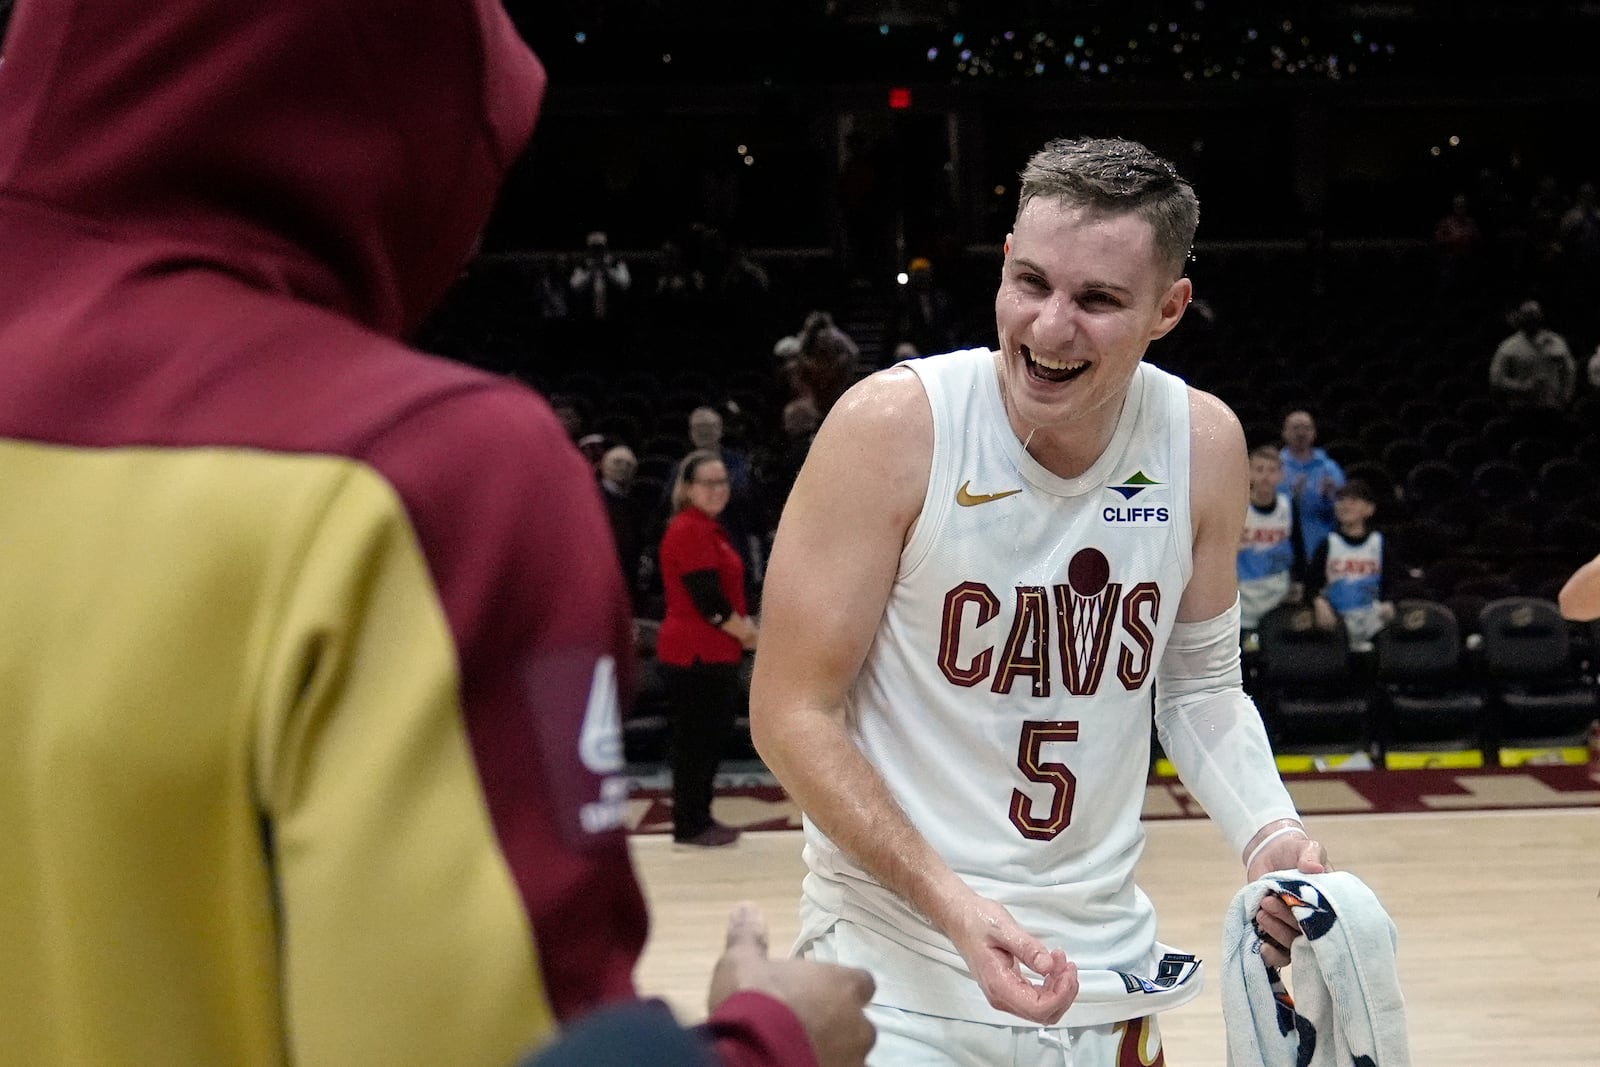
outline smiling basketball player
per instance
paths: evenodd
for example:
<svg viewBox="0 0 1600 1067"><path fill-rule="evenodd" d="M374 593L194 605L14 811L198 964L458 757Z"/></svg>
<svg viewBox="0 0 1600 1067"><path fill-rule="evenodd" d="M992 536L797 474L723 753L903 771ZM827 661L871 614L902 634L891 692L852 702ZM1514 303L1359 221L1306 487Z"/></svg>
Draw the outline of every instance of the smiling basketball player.
<svg viewBox="0 0 1600 1067"><path fill-rule="evenodd" d="M874 1064L1062 1062L1065 1048L1078 1067L1162 1062L1154 1014L1199 992L1198 960L1157 942L1154 907L1134 883L1153 709L1165 750L1254 877L1282 868L1322 871L1327 856L1305 832L1278 775L1256 710L1240 687L1235 557L1247 493L1242 429L1222 402L1141 361L1149 344L1178 325L1193 291L1182 271L1199 217L1196 196L1170 165L1130 141L1053 141L1029 161L995 299L999 345L911 361L862 381L842 398L820 431L783 516L769 573L751 706L758 749L807 815L801 953L869 968L876 978ZM1271 897L1258 916L1269 961L1284 962L1292 928Z"/></svg>

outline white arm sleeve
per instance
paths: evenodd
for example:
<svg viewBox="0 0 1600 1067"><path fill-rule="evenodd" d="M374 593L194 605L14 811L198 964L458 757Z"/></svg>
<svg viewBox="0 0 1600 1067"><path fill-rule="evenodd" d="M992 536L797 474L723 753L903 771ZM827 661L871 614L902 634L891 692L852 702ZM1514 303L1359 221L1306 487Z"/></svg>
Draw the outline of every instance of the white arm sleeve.
<svg viewBox="0 0 1600 1067"><path fill-rule="evenodd" d="M1265 824L1281 819L1300 819L1280 776L1257 708L1242 687L1239 639L1240 609L1237 600L1231 609L1207 621L1175 624L1157 675L1155 721L1160 742L1190 794L1198 800L1238 854Z"/></svg>

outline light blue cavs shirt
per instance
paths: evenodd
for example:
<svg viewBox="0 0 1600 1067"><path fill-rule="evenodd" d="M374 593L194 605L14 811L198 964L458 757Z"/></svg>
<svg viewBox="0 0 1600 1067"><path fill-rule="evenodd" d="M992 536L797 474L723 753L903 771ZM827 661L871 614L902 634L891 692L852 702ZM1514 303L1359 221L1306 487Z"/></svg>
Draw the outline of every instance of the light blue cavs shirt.
<svg viewBox="0 0 1600 1067"><path fill-rule="evenodd" d="M1351 541L1339 529L1327 534L1325 553L1319 554L1324 560L1322 594L1338 614L1348 633L1353 651L1371 651L1373 637L1385 626L1380 607L1384 557L1384 537L1379 531L1371 530L1359 541Z"/></svg>
<svg viewBox="0 0 1600 1067"><path fill-rule="evenodd" d="M1369 608L1380 599L1384 545L1383 534L1370 530L1361 540L1351 540L1338 530L1327 535L1324 572L1325 582L1323 594L1338 613L1345 614Z"/></svg>
<svg viewBox="0 0 1600 1067"><path fill-rule="evenodd" d="M933 452L927 495L905 546L881 627L848 698L847 713L859 745L919 832L976 892L1005 906L1023 927L1066 953L1080 968L1081 994L1058 1026L1098 1025L1148 1015L1196 996L1201 986L1198 960L1157 942L1154 908L1133 880L1144 837L1140 822L1149 767L1153 680L1192 567L1188 390L1182 381L1147 364L1137 369L1108 449L1084 475L1064 480L1035 462L1012 432L1002 402L993 352L974 349L907 362L927 391L933 414ZM858 866L808 820L800 948L831 930L839 961L872 968L881 1003L929 1014L1017 1027L1023 1021L989 1006L950 941Z"/></svg>
<svg viewBox="0 0 1600 1067"><path fill-rule="evenodd" d="M1237 568L1241 609L1241 628L1254 629L1266 613L1283 602L1290 593L1296 546L1293 542L1294 522L1293 504L1289 495L1280 492L1276 494L1272 508L1262 509L1252 503L1247 505L1245 522L1237 555Z"/></svg>

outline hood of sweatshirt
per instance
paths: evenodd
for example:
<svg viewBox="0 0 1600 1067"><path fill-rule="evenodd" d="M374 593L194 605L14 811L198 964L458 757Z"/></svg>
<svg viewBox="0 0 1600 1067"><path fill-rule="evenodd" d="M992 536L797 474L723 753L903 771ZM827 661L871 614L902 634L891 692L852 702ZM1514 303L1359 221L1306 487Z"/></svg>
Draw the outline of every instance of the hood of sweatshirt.
<svg viewBox="0 0 1600 1067"><path fill-rule="evenodd" d="M17 282L43 271L141 273L211 269L348 317L384 334L403 336L432 311L472 253L504 176L531 136L545 84L544 71L495 0L272 0L258 4L213 0L19 0L0 59L0 225L34 262L11 262L4 272ZM90 288L110 280L79 277ZM102 254L81 255L86 242Z"/></svg>

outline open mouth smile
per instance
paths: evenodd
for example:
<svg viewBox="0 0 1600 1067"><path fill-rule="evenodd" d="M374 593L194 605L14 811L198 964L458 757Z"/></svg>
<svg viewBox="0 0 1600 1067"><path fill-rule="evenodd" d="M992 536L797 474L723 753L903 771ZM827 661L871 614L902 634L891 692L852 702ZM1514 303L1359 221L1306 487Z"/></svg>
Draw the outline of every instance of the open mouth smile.
<svg viewBox="0 0 1600 1067"><path fill-rule="evenodd" d="M1030 376L1038 380L1053 383L1063 383L1073 380L1087 370L1090 364L1085 360L1057 361L1035 354L1027 345L1021 345L1020 351Z"/></svg>

